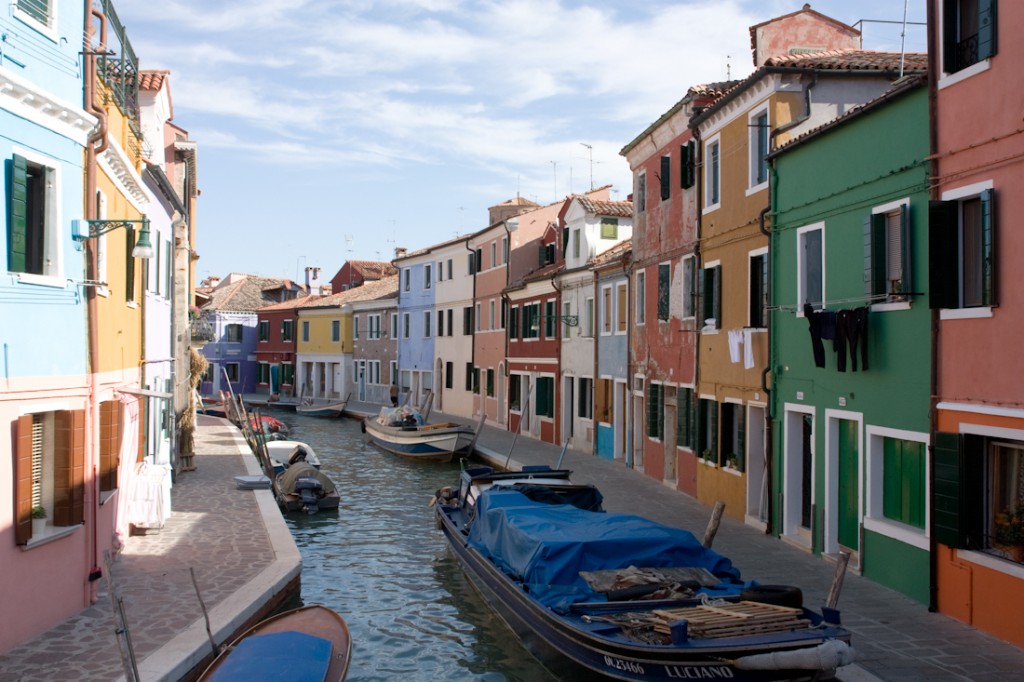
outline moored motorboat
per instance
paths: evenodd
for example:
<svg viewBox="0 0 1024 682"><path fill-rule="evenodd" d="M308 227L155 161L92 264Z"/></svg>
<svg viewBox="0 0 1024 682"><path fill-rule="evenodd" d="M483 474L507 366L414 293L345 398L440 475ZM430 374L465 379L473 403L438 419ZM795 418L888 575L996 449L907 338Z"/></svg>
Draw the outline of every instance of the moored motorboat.
<svg viewBox="0 0 1024 682"><path fill-rule="evenodd" d="M279 505L284 512L301 511L311 514L321 510L337 509L341 498L334 483L325 473L304 462L298 462L291 465L276 477L276 489Z"/></svg>
<svg viewBox="0 0 1024 682"><path fill-rule="evenodd" d="M436 520L470 579L531 652L562 678L594 676L623 680L724 679L755 681L815 678L851 661L850 633L840 626L838 611L824 608L820 614L803 607L799 588L758 585L742 579L729 559L703 546L691 533L632 515L602 512L600 494L595 487L573 484L567 472L534 467L530 471L498 473L487 466L462 472L458 487L437 491Z"/></svg>
<svg viewBox="0 0 1024 682"><path fill-rule="evenodd" d="M426 424L419 411L406 406L397 408L383 408L378 416L365 418L361 426L371 441L383 449L402 457L415 460L448 462L457 454L468 454L475 442L478 431L469 426L452 422Z"/></svg>
<svg viewBox="0 0 1024 682"><path fill-rule="evenodd" d="M322 402L318 403L313 401L308 400L300 403L295 406L296 413L307 416L330 417L337 417L342 415L347 405L347 400L331 402Z"/></svg>
<svg viewBox="0 0 1024 682"><path fill-rule="evenodd" d="M280 474L293 463L304 462L317 469L321 468L321 463L315 451L308 443L292 440L274 440L265 442L266 451L269 456L275 474Z"/></svg>
<svg viewBox="0 0 1024 682"><path fill-rule="evenodd" d="M343 618L334 611L322 605L307 605L269 618L250 628L223 650L208 668L198 678L200 682L235 682L265 679L296 680L322 680L326 682L338 682L345 679L351 658L352 643L348 628Z"/></svg>

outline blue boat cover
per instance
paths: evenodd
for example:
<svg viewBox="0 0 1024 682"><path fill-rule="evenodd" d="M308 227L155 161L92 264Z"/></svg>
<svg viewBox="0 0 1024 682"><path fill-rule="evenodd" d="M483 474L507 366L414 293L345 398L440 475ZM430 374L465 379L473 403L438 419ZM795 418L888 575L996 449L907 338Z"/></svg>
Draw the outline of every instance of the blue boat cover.
<svg viewBox="0 0 1024 682"><path fill-rule="evenodd" d="M286 680L290 682L323 682L330 664L332 645L329 640L295 631L288 631L261 635L252 635L245 638L233 649L224 662L210 678L211 682L227 682L261 680Z"/></svg>
<svg viewBox="0 0 1024 682"><path fill-rule="evenodd" d="M517 491L496 487L483 492L476 502L477 516L470 529L468 542L507 575L524 583L524 587L538 601L551 607L582 601L601 601L605 596L596 592L579 576L579 572L627 568L697 567L706 569L721 581L729 594L742 587L739 572L727 558L703 546L689 531L673 528L632 514L586 511L567 504L554 505L533 501Z"/></svg>

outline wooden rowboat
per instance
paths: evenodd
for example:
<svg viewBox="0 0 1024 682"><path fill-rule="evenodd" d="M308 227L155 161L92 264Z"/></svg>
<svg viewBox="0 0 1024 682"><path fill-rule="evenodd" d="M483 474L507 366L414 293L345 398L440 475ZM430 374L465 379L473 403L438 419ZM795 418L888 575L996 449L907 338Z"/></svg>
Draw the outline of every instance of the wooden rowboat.
<svg viewBox="0 0 1024 682"><path fill-rule="evenodd" d="M351 637L345 621L334 611L323 605L309 605L270 617L249 629L223 650L199 678L199 682L233 682L276 679L287 680L337 682L345 679L351 657Z"/></svg>

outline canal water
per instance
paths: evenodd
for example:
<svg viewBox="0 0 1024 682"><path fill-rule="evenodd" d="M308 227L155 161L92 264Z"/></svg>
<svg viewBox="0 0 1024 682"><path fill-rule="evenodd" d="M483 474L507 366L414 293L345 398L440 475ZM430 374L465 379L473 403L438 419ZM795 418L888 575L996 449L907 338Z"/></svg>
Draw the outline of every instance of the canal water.
<svg viewBox="0 0 1024 682"><path fill-rule="evenodd" d="M470 584L434 522L434 511L427 505L435 489L456 483L460 465L405 461L366 442L355 419L326 419L274 412L290 429L290 438L308 443L318 453L323 469L338 486L341 502L338 513L287 514L285 518L303 558L301 599L305 603L322 603L338 611L346 620L354 642L348 681L389 680L468 680L541 682L555 680L523 647Z"/></svg>

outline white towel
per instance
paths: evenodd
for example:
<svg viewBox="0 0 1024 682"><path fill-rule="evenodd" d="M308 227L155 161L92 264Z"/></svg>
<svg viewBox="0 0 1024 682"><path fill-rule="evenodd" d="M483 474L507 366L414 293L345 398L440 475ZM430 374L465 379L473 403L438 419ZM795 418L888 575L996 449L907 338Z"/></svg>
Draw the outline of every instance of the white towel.
<svg viewBox="0 0 1024 682"><path fill-rule="evenodd" d="M742 330L744 353L744 367L749 370L755 366L752 339L752 328L746 328Z"/></svg>
<svg viewBox="0 0 1024 682"><path fill-rule="evenodd" d="M741 330L730 330L728 333L728 341L730 360L732 363L736 363L740 362L740 347L743 342L743 336Z"/></svg>

